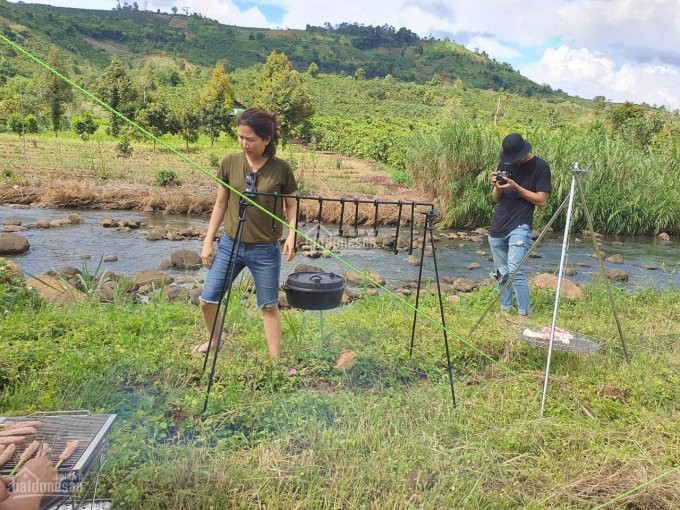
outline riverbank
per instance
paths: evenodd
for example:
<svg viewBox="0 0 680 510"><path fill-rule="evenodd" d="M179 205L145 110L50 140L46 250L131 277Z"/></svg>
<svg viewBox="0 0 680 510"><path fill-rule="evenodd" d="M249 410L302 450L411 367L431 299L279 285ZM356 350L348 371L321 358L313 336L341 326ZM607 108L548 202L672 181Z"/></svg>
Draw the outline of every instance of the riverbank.
<svg viewBox="0 0 680 510"><path fill-rule="evenodd" d="M451 405L441 332L437 330L438 304L432 296L421 296L421 310L435 320L419 319L413 359L407 358L412 310L390 296L365 298L326 316L322 339L316 314L291 310L283 313L283 362L299 369L293 378L268 361L259 316L251 299L233 299L228 334L218 364L207 420L199 421L206 381L200 377L201 360L188 357L189 348L205 335L198 308L157 299L146 305L130 303L104 305L91 301L58 309L42 303L20 286L0 284L3 319L0 323L0 414L22 415L38 410L79 409L118 414L100 487L100 496L113 498L118 508L229 508L241 505L274 508L589 508L607 502L679 464L680 409L679 290L614 293L633 362L624 363L604 288L588 286L584 302L562 302L559 325L587 335L603 346L599 353L584 355L555 352L546 417L538 418L545 352L515 340L518 318L493 312L471 339L465 335L496 291L487 287L444 303L456 375L457 409ZM680 474L676 472L621 498L611 508L678 508ZM534 323L547 324L552 311L552 294L536 291ZM352 351L354 362L335 368L343 351Z"/></svg>
<svg viewBox="0 0 680 510"><path fill-rule="evenodd" d="M27 136L25 158L23 141L15 135L0 134L0 148L7 156L0 165L0 203L62 208L155 211L180 214L207 215L213 209L216 182L178 157L161 148L154 149L151 144L133 142L134 148L130 158L119 158L116 149L116 142L103 136L86 142L69 137ZM313 151L301 146L291 144L276 155L289 161L294 170L301 194L313 196L341 197L398 201L426 201L428 197L394 180L393 176L378 164L331 153ZM213 147L203 144L186 151L177 143L173 143L183 153L212 173L223 156L239 150L233 141L225 139L223 144ZM398 213L397 206L385 206L378 210L378 222L383 225L396 224ZM340 204L324 202L323 221L336 222L340 219ZM319 203L306 201L301 204L302 218L317 220ZM178 185L158 186L156 180L159 171L174 172ZM359 224L372 223L374 219L374 206L362 205L359 210ZM354 221L354 209L347 207L345 221Z"/></svg>

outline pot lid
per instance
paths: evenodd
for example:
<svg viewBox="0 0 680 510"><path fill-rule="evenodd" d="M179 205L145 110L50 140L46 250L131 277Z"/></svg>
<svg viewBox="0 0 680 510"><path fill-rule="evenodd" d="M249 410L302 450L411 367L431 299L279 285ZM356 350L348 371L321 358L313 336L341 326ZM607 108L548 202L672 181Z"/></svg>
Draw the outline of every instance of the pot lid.
<svg viewBox="0 0 680 510"><path fill-rule="evenodd" d="M289 275L286 281L287 285L292 288L316 290L338 290L345 288L345 282L344 278L334 273L318 272L297 272Z"/></svg>

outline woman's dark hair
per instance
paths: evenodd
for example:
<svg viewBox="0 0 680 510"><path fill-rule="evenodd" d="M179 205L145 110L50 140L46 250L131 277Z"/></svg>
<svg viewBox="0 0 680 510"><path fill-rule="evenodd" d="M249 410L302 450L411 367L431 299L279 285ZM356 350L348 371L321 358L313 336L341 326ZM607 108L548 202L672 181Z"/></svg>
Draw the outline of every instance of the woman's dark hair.
<svg viewBox="0 0 680 510"><path fill-rule="evenodd" d="M264 155L268 157L273 157L276 153L276 147L279 137L280 128L275 113L267 110L263 110L256 108L249 108L241 113L237 120L237 125L244 125L253 129L258 136L264 139L270 138L270 141L265 148Z"/></svg>

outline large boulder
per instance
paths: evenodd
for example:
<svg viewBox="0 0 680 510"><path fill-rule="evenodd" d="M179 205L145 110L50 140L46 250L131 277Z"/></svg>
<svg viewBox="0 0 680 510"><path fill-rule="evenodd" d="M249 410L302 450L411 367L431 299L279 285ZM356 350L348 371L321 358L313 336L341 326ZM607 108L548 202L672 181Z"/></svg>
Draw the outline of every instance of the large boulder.
<svg viewBox="0 0 680 510"><path fill-rule="evenodd" d="M571 281L563 277L562 284L562 297L563 297L569 300L584 300L584 295L583 290ZM543 273L538 275L528 283L532 286L541 289L545 289L556 290L558 278L551 274Z"/></svg>
<svg viewBox="0 0 680 510"><path fill-rule="evenodd" d="M363 284L372 284L369 280L365 279L364 275L356 272L347 271L344 276L346 281L348 285L352 285L357 286ZM385 279L379 274L374 272L368 271L367 273L368 277L377 282L381 285L385 285Z"/></svg>
<svg viewBox="0 0 680 510"><path fill-rule="evenodd" d="M202 261L200 255L195 251L187 249L183 249L172 252L171 256L171 260L174 267L182 269L199 269L202 265Z"/></svg>
<svg viewBox="0 0 680 510"><path fill-rule="evenodd" d="M5 233L14 233L23 231L27 230L26 227L13 225L6 225L2 227L2 232Z"/></svg>
<svg viewBox="0 0 680 510"><path fill-rule="evenodd" d="M22 220L21 219L7 218L9 219L5 219L2 221L2 225L7 226L21 226L22 222Z"/></svg>
<svg viewBox="0 0 680 510"><path fill-rule="evenodd" d="M658 239L663 242L669 242L670 240L670 235L665 232L663 232L657 235Z"/></svg>
<svg viewBox="0 0 680 510"><path fill-rule="evenodd" d="M616 254L610 256L605 259L605 261L613 264L623 264L624 262L623 256L620 254Z"/></svg>
<svg viewBox="0 0 680 510"><path fill-rule="evenodd" d="M452 283L454 291L469 293L476 289L480 285L473 280L465 278L456 278Z"/></svg>
<svg viewBox="0 0 680 510"><path fill-rule="evenodd" d="M27 239L15 233L7 233L0 235L0 255L11 254L16 254L23 253L29 250L30 245Z"/></svg>
<svg viewBox="0 0 680 510"><path fill-rule="evenodd" d="M58 227L72 225L71 219L67 218L62 218L60 219L55 219L50 221L50 227Z"/></svg>
<svg viewBox="0 0 680 510"><path fill-rule="evenodd" d="M172 277L162 272L154 270L145 270L136 274L133 280L133 290L138 290L140 287L156 285L156 286L165 285L172 283L173 279Z"/></svg>
<svg viewBox="0 0 680 510"><path fill-rule="evenodd" d="M45 273L30 279L26 282L26 286L35 289L45 301L58 305L62 305L83 302L86 300L85 294L79 290L65 282L63 278L59 278Z"/></svg>
<svg viewBox="0 0 680 510"><path fill-rule="evenodd" d="M619 269L609 269L606 273L606 277L612 280L622 282L627 282L629 278L629 274L624 271Z"/></svg>
<svg viewBox="0 0 680 510"><path fill-rule="evenodd" d="M12 261L6 258L0 257L0 283L6 283L10 282L14 280L19 280L24 281L24 277L23 272L19 266Z"/></svg>
<svg viewBox="0 0 680 510"><path fill-rule="evenodd" d="M317 266L302 263L297 265L294 270L296 272L323 272L325 271L321 268Z"/></svg>

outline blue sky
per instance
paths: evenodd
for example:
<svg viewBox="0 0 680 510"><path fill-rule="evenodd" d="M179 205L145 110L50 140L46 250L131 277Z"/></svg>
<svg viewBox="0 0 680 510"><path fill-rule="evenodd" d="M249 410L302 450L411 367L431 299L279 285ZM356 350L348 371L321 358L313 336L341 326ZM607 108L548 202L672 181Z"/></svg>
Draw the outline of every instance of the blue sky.
<svg viewBox="0 0 680 510"><path fill-rule="evenodd" d="M353 22L377 25L388 23L398 28L404 26L423 36L448 37L470 48L483 50L498 60L508 62L529 78L583 97L603 96L614 101L628 100L666 106L670 109L680 109L680 0L513 0L370 0L344 0L337 2L310 0L137 0L140 7L169 11L172 6L184 7L224 23L242 26L304 28L306 24ZM110 9L117 3L113 0L30 0L38 3L85 8Z"/></svg>

